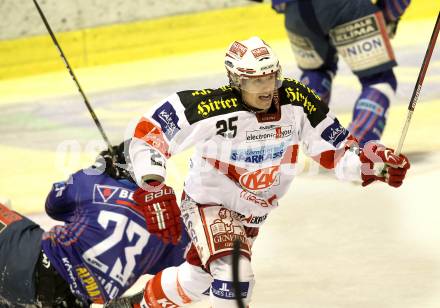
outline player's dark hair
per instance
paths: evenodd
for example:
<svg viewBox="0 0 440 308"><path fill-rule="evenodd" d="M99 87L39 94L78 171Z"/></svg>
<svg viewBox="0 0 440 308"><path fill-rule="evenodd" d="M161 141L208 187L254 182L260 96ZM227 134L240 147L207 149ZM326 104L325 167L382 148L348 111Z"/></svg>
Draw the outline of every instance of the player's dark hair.
<svg viewBox="0 0 440 308"><path fill-rule="evenodd" d="M116 146L112 146L111 152L109 149L107 149L101 152L98 156L94 168L100 169L108 175L116 179L126 179L134 182L131 173L131 165L128 153L128 146L131 140L126 140Z"/></svg>

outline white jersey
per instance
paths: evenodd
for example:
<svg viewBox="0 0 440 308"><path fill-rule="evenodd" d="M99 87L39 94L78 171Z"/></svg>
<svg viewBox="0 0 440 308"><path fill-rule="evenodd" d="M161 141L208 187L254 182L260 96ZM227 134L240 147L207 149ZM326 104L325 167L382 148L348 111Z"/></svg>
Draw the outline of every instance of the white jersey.
<svg viewBox="0 0 440 308"><path fill-rule="evenodd" d="M129 151L135 177L139 186L143 186L142 178L147 178L154 175L166 178L166 161L169 157L195 145L195 152L191 159L189 173L185 181L184 190L189 197L200 204L219 204L242 215L243 223L248 226L258 226L262 224L271 210L278 206L278 199L284 195L294 177L298 150L301 143L305 153L327 168L335 168L338 178L348 180L360 180L360 161L358 155L350 147L352 140L348 132L329 111L327 106L308 88L297 81L285 78L274 99L273 105L267 114L261 115L249 111L243 103L239 92L228 86L217 89L194 90L179 92L168 97L145 114L136 127Z"/></svg>

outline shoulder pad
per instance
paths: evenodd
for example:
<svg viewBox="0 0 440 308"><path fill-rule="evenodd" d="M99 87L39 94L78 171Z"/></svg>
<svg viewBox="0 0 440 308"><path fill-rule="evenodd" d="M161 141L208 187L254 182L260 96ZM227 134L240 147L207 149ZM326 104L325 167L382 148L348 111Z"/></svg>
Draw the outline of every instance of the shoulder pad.
<svg viewBox="0 0 440 308"><path fill-rule="evenodd" d="M217 89L190 90L178 92L177 94L185 108L185 116L190 124L215 116L229 113L237 111L245 110L242 103L240 94L229 86L224 86Z"/></svg>
<svg viewBox="0 0 440 308"><path fill-rule="evenodd" d="M311 123L312 127L316 127L322 120L324 120L329 110L328 106L322 102L318 95L311 89L300 82L296 80L287 78L283 80L281 88L279 89L280 101L280 105L288 105L288 104L302 107L304 112Z"/></svg>

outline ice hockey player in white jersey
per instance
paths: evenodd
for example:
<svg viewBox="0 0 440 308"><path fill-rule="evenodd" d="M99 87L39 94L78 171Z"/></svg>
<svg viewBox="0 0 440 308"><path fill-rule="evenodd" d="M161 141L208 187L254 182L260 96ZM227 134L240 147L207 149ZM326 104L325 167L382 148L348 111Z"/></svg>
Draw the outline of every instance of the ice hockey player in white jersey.
<svg viewBox="0 0 440 308"><path fill-rule="evenodd" d="M163 100L143 116L137 125L129 149L135 177L139 187L133 198L149 208L148 226L151 233L156 233L165 240L176 241L181 231L176 216L181 215L193 243L182 266L168 268L154 276L146 285L140 307L173 307L184 306L208 297L212 308L235 307L234 297L241 296L246 306L250 303L255 280L251 264L251 248L259 229L271 211L279 206L279 199L286 193L293 178L300 144L305 153L326 168L334 169L337 179L359 181L365 186L378 179L395 187L401 186L410 162L404 155L396 156L390 148L371 142L360 150L355 140L314 92L296 80L282 78L278 59L271 48L258 37L233 42L226 51L225 62L230 84L216 89L190 90L176 93ZM190 161L190 170L185 180L184 192L179 210L173 190L165 184L167 158L195 145L195 152ZM241 240L240 274L240 291L235 294L232 287L231 261L232 245L234 239Z"/></svg>

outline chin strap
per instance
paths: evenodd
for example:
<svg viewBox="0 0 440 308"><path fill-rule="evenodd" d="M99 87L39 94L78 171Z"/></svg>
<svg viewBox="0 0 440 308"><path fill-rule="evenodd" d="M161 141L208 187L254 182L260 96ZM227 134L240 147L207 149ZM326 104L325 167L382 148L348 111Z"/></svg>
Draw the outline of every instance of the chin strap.
<svg viewBox="0 0 440 308"><path fill-rule="evenodd" d="M265 109L261 109L253 107L247 104L243 101L243 104L244 108L253 113L256 114L262 113L264 110Z"/></svg>

